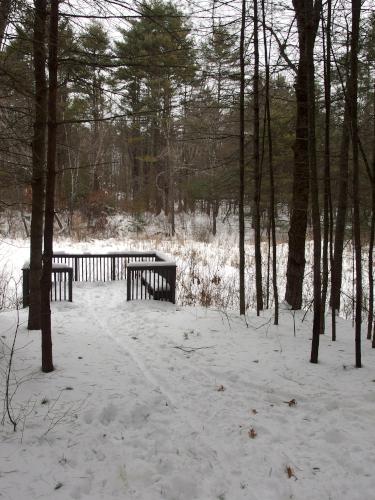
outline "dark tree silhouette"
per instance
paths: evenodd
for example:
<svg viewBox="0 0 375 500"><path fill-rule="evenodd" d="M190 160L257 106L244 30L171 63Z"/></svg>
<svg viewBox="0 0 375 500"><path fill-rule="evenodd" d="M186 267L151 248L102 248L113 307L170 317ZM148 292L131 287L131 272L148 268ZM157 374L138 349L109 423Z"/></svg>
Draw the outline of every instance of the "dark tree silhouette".
<svg viewBox="0 0 375 500"><path fill-rule="evenodd" d="M56 119L57 113L57 89L58 63L57 59L58 41L58 23L59 13L58 4L59 0L51 0L49 43L49 54L48 69L49 73L48 114L47 168L46 187L44 240L43 267L41 283L41 299L42 313L41 317L42 337L42 371L47 372L53 371L52 339L50 299L53 247L54 196L55 194L55 178L57 123Z"/></svg>
<svg viewBox="0 0 375 500"><path fill-rule="evenodd" d="M33 130L32 155L32 210L30 240L30 279L28 329L37 330L41 328L41 303L40 282L42 271L43 225L44 194L45 158L46 150L45 145L47 117L47 87L45 70L46 56L45 50L46 38L46 20L47 16L46 5L46 0L34 0L34 36L33 41L34 63L35 95L35 118Z"/></svg>

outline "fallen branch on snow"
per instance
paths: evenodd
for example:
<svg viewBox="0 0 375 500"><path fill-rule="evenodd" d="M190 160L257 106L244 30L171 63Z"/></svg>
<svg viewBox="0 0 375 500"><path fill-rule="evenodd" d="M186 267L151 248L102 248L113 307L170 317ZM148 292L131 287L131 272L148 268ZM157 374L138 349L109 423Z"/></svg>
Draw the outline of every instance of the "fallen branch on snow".
<svg viewBox="0 0 375 500"><path fill-rule="evenodd" d="M212 346L194 347L175 346L173 347L180 350L181 350L186 353L190 353L194 352L198 350L215 348L216 346L214 345Z"/></svg>

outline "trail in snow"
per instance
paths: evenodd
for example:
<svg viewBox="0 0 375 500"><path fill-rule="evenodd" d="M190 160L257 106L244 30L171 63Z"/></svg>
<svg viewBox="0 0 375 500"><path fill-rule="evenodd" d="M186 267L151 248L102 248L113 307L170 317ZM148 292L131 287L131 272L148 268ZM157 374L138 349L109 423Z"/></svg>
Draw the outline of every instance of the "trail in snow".
<svg viewBox="0 0 375 500"><path fill-rule="evenodd" d="M283 311L280 327L274 327L266 314L260 318L248 316L249 327L236 315L198 308L187 308L159 302L126 302L124 281L104 284L74 284L74 303L53 303L53 337L56 372L42 376L37 369L40 363L40 335L21 328L15 366L18 377L25 375L29 380L18 389L14 404L26 404L28 413L24 418L24 433L12 433L8 427L1 428L0 491L7 500L39 500L55 498L82 500L99 500L117 498L135 500L296 500L354 500L372 497L375 484L370 468L375 458L375 440L373 436L375 352L369 348L364 350L364 369L353 370L353 339L350 325L339 321L339 341L333 344L327 336L321 339L320 365L308 364L310 326L297 315L295 338L291 314ZM13 315L0 314L0 330L7 344L11 338ZM189 348L210 347L186 353L175 347ZM296 476L289 479L286 470L288 465ZM249 434L252 427L256 433L254 440ZM296 400L296 406L287 405L292 398ZM26 312L22 310L20 319L25 320Z"/></svg>

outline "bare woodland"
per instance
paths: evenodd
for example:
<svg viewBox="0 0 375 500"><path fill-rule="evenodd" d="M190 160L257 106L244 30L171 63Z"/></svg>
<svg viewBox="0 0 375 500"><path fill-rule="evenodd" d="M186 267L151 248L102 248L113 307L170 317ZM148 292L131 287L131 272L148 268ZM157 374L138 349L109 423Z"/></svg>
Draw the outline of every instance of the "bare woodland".
<svg viewBox="0 0 375 500"><path fill-rule="evenodd" d="M177 2L160 0L132 1L88 1L83 7L55 0L13 0L0 3L0 129L0 210L3 217L22 217L30 240L30 290L29 329L42 329L42 369L53 371L51 332L50 290L54 229L63 219L65 232L75 238L83 225L88 233L99 234L112 214L126 212L136 215L164 213L168 218L168 237L176 236L176 213L206 212L210 217L213 236L217 235L217 220L223 212L237 217L239 238L239 300L241 316L247 309L244 286L246 220L250 223L255 255L256 313L270 306L269 288L273 293L274 323L278 323L279 302L285 300L294 311L302 308L302 292L306 271L306 243L313 241L313 322L311 362L318 363L320 334L336 336L336 319L340 309L344 247L351 240L355 255L355 366L361 367L361 330L375 348L373 308L373 254L375 227L375 15L370 1L292 0L240 0L229 5L221 1ZM276 249L287 221L288 256L285 297L279 297ZM363 294L364 265L368 276L368 297ZM265 285L264 263L268 261L267 289ZM268 254L264 255L264 242L268 242Z"/></svg>

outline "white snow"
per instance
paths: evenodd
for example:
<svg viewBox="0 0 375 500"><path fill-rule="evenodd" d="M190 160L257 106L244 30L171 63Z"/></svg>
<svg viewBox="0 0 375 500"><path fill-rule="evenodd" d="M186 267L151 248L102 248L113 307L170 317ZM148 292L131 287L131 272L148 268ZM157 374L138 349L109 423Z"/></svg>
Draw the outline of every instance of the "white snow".
<svg viewBox="0 0 375 500"><path fill-rule="evenodd" d="M54 247L59 251L101 253L120 251L161 251L176 260L178 272L177 305L154 301L126 301L126 282L92 283L73 283L73 302L52 303L54 373L41 374L40 333L26 330L27 310L20 310L20 323L11 375L11 411L18 424L14 433L6 415L0 430L0 499L13 500L73 499L92 500L122 499L137 500L365 500L374 498L375 476L372 471L375 458L375 350L363 339L363 369L354 369L354 332L350 322L338 319L338 342L332 342L328 334L321 337L319 365L309 364L312 324L310 314L281 310L280 326L274 327L270 311L258 318L250 312L245 320L237 314L238 262L234 235L227 233L207 243L178 237L173 240L156 236L140 240L125 238L76 242L61 238ZM13 300L14 283L8 282L11 275L18 281L22 266L29 253L28 240L0 240L0 286L4 286L4 308ZM0 313L0 402L4 400L9 351L15 330L16 314L15 310ZM349 248L345 261L343 314L351 315L351 265ZM247 247L247 304L254 304L253 247ZM280 296L283 296L286 245L278 246ZM306 272L305 301L311 296L311 276ZM191 307L198 297L213 308Z"/></svg>
<svg viewBox="0 0 375 500"><path fill-rule="evenodd" d="M363 348L364 368L354 370L354 335L350 324L339 319L337 343L332 342L327 334L321 338L320 364L309 364L311 317L295 314L295 336L292 311L281 310L281 326L275 328L267 312L260 318L249 314L246 322L236 314L153 301L126 302L125 282L74 284L74 302L52 303L55 371L49 374L40 373L40 333L26 331L27 310L22 310L12 373L12 390L18 384L12 403L13 413L19 419L16 433L6 420L1 428L0 471L0 497L9 500L75 499L194 500L272 500L303 499L360 500L374 498L375 478L372 470L375 457L374 417L375 413L375 351L367 344ZM16 311L0 313L1 388L4 392L4 373L15 326Z"/></svg>

